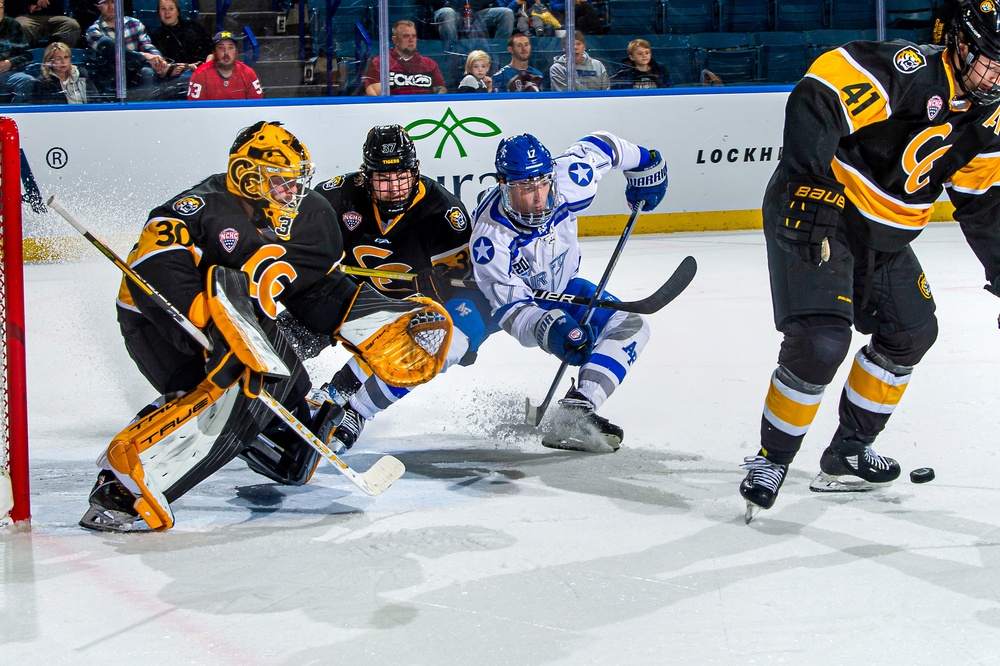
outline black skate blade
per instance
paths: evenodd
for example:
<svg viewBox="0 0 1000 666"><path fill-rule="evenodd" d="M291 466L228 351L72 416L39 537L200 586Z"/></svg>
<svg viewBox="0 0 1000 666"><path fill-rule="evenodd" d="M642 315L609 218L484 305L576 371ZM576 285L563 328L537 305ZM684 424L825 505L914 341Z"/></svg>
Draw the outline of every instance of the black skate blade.
<svg viewBox="0 0 1000 666"><path fill-rule="evenodd" d="M565 450L592 453L599 453L616 452L620 447L620 442L615 441L617 445L612 444L606 439L587 439L571 436L544 435L542 439L542 446L552 449Z"/></svg>
<svg viewBox="0 0 1000 666"><path fill-rule="evenodd" d="M833 475L821 472L813 479L809 487L811 491L821 493L854 493L869 492L886 488L890 486L893 482L879 483L872 483L853 475L848 474L842 475Z"/></svg>
<svg viewBox="0 0 1000 666"><path fill-rule="evenodd" d="M119 511L91 506L78 523L83 528L94 531L120 533L149 531L146 523L136 516Z"/></svg>

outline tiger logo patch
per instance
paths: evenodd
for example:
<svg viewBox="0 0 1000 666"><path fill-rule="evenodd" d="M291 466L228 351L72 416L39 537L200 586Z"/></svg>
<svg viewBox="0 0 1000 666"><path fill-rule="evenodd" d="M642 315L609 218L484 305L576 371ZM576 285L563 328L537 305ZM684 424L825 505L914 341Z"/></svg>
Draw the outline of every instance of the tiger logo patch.
<svg viewBox="0 0 1000 666"><path fill-rule="evenodd" d="M321 185L321 189L326 190L330 190L334 189L339 188L343 185L344 180L343 176L338 175L331 179L325 182Z"/></svg>
<svg viewBox="0 0 1000 666"><path fill-rule="evenodd" d="M980 11L983 13L994 13L996 10L995 6L993 2L989 0L984 0L980 5Z"/></svg>
<svg viewBox="0 0 1000 666"><path fill-rule="evenodd" d="M927 280L925 273L921 273L918 278L918 287L921 293L925 299L931 299L932 297L931 289Z"/></svg>
<svg viewBox="0 0 1000 666"><path fill-rule="evenodd" d="M925 57L917 48L908 46L903 48L894 55L894 64L897 70L905 74L910 74L927 65L927 61Z"/></svg>
<svg viewBox="0 0 1000 666"><path fill-rule="evenodd" d="M462 210L456 206L448 209L445 215L450 226L457 231L462 231L468 227L468 221Z"/></svg>
<svg viewBox="0 0 1000 666"><path fill-rule="evenodd" d="M180 199L175 202L172 207L175 212L182 215L188 216L192 215L202 208L205 204L202 198L197 196L188 196Z"/></svg>

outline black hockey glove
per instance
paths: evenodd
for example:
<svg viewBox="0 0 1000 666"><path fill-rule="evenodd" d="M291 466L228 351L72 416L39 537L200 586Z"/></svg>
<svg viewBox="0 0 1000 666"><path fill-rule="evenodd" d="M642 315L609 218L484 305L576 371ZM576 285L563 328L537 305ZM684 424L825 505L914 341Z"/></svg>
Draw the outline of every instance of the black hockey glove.
<svg viewBox="0 0 1000 666"><path fill-rule="evenodd" d="M846 202L843 185L833 179L821 176L804 174L791 177L788 184L789 203L775 230L775 239L779 247L817 266L829 259L829 239L835 237L838 222Z"/></svg>
<svg viewBox="0 0 1000 666"><path fill-rule="evenodd" d="M442 304L448 301L454 293L454 289L451 284L449 275L449 267L438 264L421 270L417 273L414 281L417 292L429 297Z"/></svg>

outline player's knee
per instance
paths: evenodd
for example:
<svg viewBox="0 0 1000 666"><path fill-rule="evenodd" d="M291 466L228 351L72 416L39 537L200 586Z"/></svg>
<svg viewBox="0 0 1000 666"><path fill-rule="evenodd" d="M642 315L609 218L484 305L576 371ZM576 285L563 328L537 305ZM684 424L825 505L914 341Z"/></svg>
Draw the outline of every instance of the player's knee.
<svg viewBox="0 0 1000 666"><path fill-rule="evenodd" d="M871 345L875 351L896 365L912 367L918 363L935 342L938 334L938 325L936 316L932 315L926 321L911 329L884 334L877 334L873 336Z"/></svg>
<svg viewBox="0 0 1000 666"><path fill-rule="evenodd" d="M849 353L852 336L850 325L846 321L833 317L798 318L784 328L784 337L779 355L779 364L801 380L810 384L825 386L831 382L838 369Z"/></svg>

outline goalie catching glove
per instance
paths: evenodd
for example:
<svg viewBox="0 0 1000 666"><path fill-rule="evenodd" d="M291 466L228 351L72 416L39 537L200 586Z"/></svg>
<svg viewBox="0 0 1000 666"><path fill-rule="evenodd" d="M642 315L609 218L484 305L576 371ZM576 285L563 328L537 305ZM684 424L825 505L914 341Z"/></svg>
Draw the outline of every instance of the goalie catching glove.
<svg viewBox="0 0 1000 666"><path fill-rule="evenodd" d="M627 182L625 193L626 199L630 209L634 209L638 201L644 201L644 211L652 211L664 197L668 182L667 167L659 151L651 150L648 153L649 159L635 169L623 171Z"/></svg>
<svg viewBox="0 0 1000 666"><path fill-rule="evenodd" d="M344 321L335 333L336 337L363 359L377 377L392 386L407 388L422 384L433 378L444 366L453 328L451 319L446 310L432 299L421 296L413 296L400 300L388 298L366 284L361 287L349 309Z"/></svg>
<svg viewBox="0 0 1000 666"><path fill-rule="evenodd" d="M838 223L846 201L843 185L834 179L810 174L803 174L790 177L788 184L789 201L783 219L779 221L775 231L775 240L780 248L814 265L818 266L829 259L829 239L835 237Z"/></svg>

